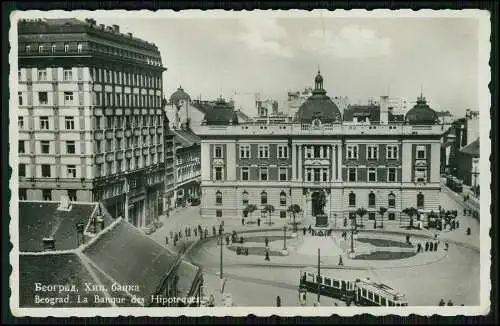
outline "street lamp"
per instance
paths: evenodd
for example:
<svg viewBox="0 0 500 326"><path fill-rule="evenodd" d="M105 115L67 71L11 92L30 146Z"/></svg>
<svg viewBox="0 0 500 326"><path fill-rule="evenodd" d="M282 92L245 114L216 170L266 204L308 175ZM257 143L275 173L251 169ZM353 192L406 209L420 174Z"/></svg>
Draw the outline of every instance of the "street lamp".
<svg viewBox="0 0 500 326"><path fill-rule="evenodd" d="M223 230L222 223L219 228L220 249L220 279L223 280Z"/></svg>
<svg viewBox="0 0 500 326"><path fill-rule="evenodd" d="M354 231L355 229L353 225L352 220L351 221L351 249L350 253L353 254L354 252Z"/></svg>
<svg viewBox="0 0 500 326"><path fill-rule="evenodd" d="M284 239L284 244L283 251L286 251L287 250L286 245L286 235L287 227L285 224L284 229L284 236L283 241Z"/></svg>

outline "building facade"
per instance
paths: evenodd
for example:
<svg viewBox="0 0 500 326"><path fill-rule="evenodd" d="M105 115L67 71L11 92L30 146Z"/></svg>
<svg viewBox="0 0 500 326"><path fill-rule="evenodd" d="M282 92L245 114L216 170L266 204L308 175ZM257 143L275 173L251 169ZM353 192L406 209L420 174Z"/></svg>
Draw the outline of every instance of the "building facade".
<svg viewBox="0 0 500 326"><path fill-rule="evenodd" d="M175 179L174 186L175 190L174 197L174 202L177 206L187 204L194 198L200 198L200 167L201 161L200 142L200 138L190 130L174 130L175 140Z"/></svg>
<svg viewBox="0 0 500 326"><path fill-rule="evenodd" d="M202 206L201 212L203 217L240 218L245 214L244 209L248 204L256 204L261 210L260 214L265 217L264 205L271 204L276 208L274 215L283 218L287 217L287 207L292 204L299 204L306 216L315 216L319 211L320 192L326 193L325 213L332 219L352 217L359 207L367 208L369 218L380 218L376 213L381 206L389 209L384 218L400 222L408 217L401 213L404 208L415 207L422 213L438 210L440 186L440 140L444 126L436 124L435 112L427 106L424 98L420 97L418 103L407 115L404 122L390 122L387 108L379 108L379 120L368 123L344 123L337 106L327 95L323 88L323 77L318 73L312 95L298 109L293 123L281 124L236 124L221 126L207 124L200 129L202 161L201 166Z"/></svg>
<svg viewBox="0 0 500 326"><path fill-rule="evenodd" d="M162 65L160 53L155 45L120 32L118 26L97 25L94 19L83 21L74 19L21 20L18 25L18 79L19 181L19 199L40 200L57 200L65 196L74 201L102 201L114 217L124 216L137 227L147 226L163 209L163 201L165 170L164 157L164 131L162 105L162 74L165 70Z"/></svg>

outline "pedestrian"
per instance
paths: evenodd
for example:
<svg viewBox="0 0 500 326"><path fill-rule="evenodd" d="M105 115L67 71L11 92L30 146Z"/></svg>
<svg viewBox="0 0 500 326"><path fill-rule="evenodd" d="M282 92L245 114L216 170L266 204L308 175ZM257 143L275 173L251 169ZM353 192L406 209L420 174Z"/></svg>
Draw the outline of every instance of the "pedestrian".
<svg viewBox="0 0 500 326"><path fill-rule="evenodd" d="M216 234L216 228L214 225L212 228L212 233L214 237Z"/></svg>
<svg viewBox="0 0 500 326"><path fill-rule="evenodd" d="M345 227L347 227L347 218L344 218L343 225Z"/></svg>
<svg viewBox="0 0 500 326"><path fill-rule="evenodd" d="M303 227L303 235L306 235L306 229L307 228Z"/></svg>
<svg viewBox="0 0 500 326"><path fill-rule="evenodd" d="M425 251L427 252L429 249L429 242L427 241L425 245Z"/></svg>
<svg viewBox="0 0 500 326"><path fill-rule="evenodd" d="M434 246L434 251L437 251L438 247L438 242L435 242L433 248Z"/></svg>
<svg viewBox="0 0 500 326"><path fill-rule="evenodd" d="M265 246L268 247L268 243L269 243L268 237L266 237L264 241L265 241Z"/></svg>
<svg viewBox="0 0 500 326"><path fill-rule="evenodd" d="M249 253L249 249L247 248L245 248L245 254L247 257Z"/></svg>
<svg viewBox="0 0 500 326"><path fill-rule="evenodd" d="M458 230L459 226L459 220L457 219L455 224L457 225L455 225Z"/></svg>
<svg viewBox="0 0 500 326"><path fill-rule="evenodd" d="M445 251L448 251L449 245L447 241L445 244Z"/></svg>
<svg viewBox="0 0 500 326"><path fill-rule="evenodd" d="M194 236L197 237L197 230L195 227L194 232Z"/></svg>
<svg viewBox="0 0 500 326"><path fill-rule="evenodd" d="M243 236L240 236L240 244L243 244L244 241Z"/></svg>
<svg viewBox="0 0 500 326"><path fill-rule="evenodd" d="M444 299L441 299L439 302L439 306L445 306L445 302Z"/></svg>
<svg viewBox="0 0 500 326"><path fill-rule="evenodd" d="M270 251L266 250L265 255L265 259L266 261L270 261L269 252Z"/></svg>
<svg viewBox="0 0 500 326"><path fill-rule="evenodd" d="M338 266L343 266L343 262L342 257L340 254L339 259Z"/></svg>
<svg viewBox="0 0 500 326"><path fill-rule="evenodd" d="M242 225L245 225L245 220L243 217L241 221Z"/></svg>
<svg viewBox="0 0 500 326"><path fill-rule="evenodd" d="M420 253L422 247L420 243L418 243L417 246L417 253Z"/></svg>
<svg viewBox="0 0 500 326"><path fill-rule="evenodd" d="M205 232L204 237L207 238L208 236L208 230L209 229L205 228Z"/></svg>
<svg viewBox="0 0 500 326"><path fill-rule="evenodd" d="M471 234L471 229L469 226L466 231L466 233L469 237Z"/></svg>
<svg viewBox="0 0 500 326"><path fill-rule="evenodd" d="M312 229L311 225L309 225L309 231L311 234Z"/></svg>
<svg viewBox="0 0 500 326"><path fill-rule="evenodd" d="M277 307L281 307L281 301L280 296L277 296L276 299L276 303Z"/></svg>
<svg viewBox="0 0 500 326"><path fill-rule="evenodd" d="M240 255L241 251L241 247L237 247L236 250L237 255Z"/></svg>
<svg viewBox="0 0 500 326"><path fill-rule="evenodd" d="M178 238L181 239L182 237L182 233L180 230L178 233Z"/></svg>
<svg viewBox="0 0 500 326"><path fill-rule="evenodd" d="M169 239L167 235L165 238L165 242L167 246L169 243Z"/></svg>
<svg viewBox="0 0 500 326"><path fill-rule="evenodd" d="M226 244L229 245L229 237L230 236L226 235L225 240L226 240Z"/></svg>
<svg viewBox="0 0 500 326"><path fill-rule="evenodd" d="M467 213L467 209L465 207L463 210L463 214L465 217Z"/></svg>

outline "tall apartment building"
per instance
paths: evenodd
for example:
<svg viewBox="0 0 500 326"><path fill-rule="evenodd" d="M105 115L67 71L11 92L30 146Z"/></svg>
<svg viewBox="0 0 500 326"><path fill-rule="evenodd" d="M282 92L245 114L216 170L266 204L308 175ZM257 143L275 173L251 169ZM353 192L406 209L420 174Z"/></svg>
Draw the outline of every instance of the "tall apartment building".
<svg viewBox="0 0 500 326"><path fill-rule="evenodd" d="M18 23L18 63L19 195L21 200L59 200L63 196L68 196L71 201L102 201L112 215L125 217L136 226L143 227L151 223L152 219L163 211L165 169L164 150L164 136L165 128L162 107L162 73L166 70L162 65L160 53L156 45L120 32L118 26L97 25L94 19L83 21L75 19L38 19L34 20L23 20Z"/></svg>
<svg viewBox="0 0 500 326"><path fill-rule="evenodd" d="M312 93L299 108L292 123L269 124L240 124L213 125L207 122L197 133L201 138L201 181L202 191L201 212L203 217L240 218L245 215L245 207L249 204L257 204L264 219L266 214L265 205L270 204L276 208L275 216L287 218L287 207L292 204L300 204L306 216L316 216L320 210L320 192L327 194L325 212L332 219L354 217L357 208L363 207L367 209L369 219L381 218L377 213L379 207L386 207L388 211L384 218L397 223L410 219L401 212L408 207L415 207L423 214L438 210L440 186L440 138L444 131L443 125L437 125L437 114L427 105L424 96L419 97L417 104L406 114L404 121L394 121L384 96L380 106L374 106L369 109L378 112L369 121L361 123L346 123L339 109L323 88L323 77L318 73Z"/></svg>

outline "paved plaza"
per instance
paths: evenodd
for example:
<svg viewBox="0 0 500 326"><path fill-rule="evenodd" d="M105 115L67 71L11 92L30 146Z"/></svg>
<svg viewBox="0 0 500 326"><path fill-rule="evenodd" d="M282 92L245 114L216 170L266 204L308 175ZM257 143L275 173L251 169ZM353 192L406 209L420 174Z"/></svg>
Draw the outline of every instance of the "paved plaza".
<svg viewBox="0 0 500 326"><path fill-rule="evenodd" d="M224 221L224 232L229 233L235 230L237 234L249 239L242 244L227 244L224 239L223 255L225 286L225 292L231 294L235 306L267 306L276 304L276 296L280 296L282 305L299 306L298 287L300 269L317 266L317 248L321 249L321 273L347 279L368 277L376 281L382 282L406 294L410 305L437 305L440 299L451 300L456 304L479 305L479 221L469 216L462 216L463 208L469 205L449 190L443 189L440 200L443 209L457 209L460 227L454 231L409 230L397 223L385 223L384 230L371 230L369 226L355 236L355 251L385 251L415 252L417 243L440 241L436 252L423 252L400 259L351 259L347 253L350 245L349 240L341 237L341 229L333 231L332 235L320 237L302 233L302 227L314 224L308 219L302 220L296 235L291 234L290 219L273 218L272 226L262 223L259 228L256 224L242 225L240 219L228 219ZM150 235L157 241L178 252L184 252L189 245L193 245L200 237L185 236L185 227L194 228L200 226L208 231L209 238L194 246L185 257L202 266L205 274L204 289L206 295L214 294L216 305L222 305L220 291L221 283L219 275L220 251L216 238L212 237L212 227L220 225L218 219L200 219L199 207L188 207L175 211L163 220L164 226ZM269 249L276 254L270 256L270 261L264 260L264 254L236 255L235 246L265 249L264 237L269 237ZM174 247L171 240L167 245L164 238L171 232L181 232L183 236ZM320 305L346 305L338 300L321 296ZM289 228L287 234L287 255L279 254L283 246L283 228L287 224ZM386 248L381 248L376 239L392 241ZM316 295L309 292L307 305L312 305L316 299ZM404 247L406 235L410 235L412 247ZM343 266L338 266L339 256L343 258ZM466 236L466 230L471 227L471 236ZM447 241L450 249L444 248Z"/></svg>

